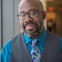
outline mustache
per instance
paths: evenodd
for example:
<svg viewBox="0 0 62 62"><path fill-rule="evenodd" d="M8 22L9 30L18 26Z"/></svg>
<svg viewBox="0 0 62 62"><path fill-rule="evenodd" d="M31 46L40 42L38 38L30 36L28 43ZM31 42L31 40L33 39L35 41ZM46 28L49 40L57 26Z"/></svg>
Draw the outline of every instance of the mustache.
<svg viewBox="0 0 62 62"><path fill-rule="evenodd" d="M23 27L24 32L25 30L25 29L28 24L32 25L32 24L36 26L37 30L36 29L37 33L41 28L42 22L40 22L40 26L37 26L39 25L35 22L31 21L30 22L26 22Z"/></svg>
<svg viewBox="0 0 62 62"><path fill-rule="evenodd" d="M29 24L36 24L33 22L28 22L23 26L25 26Z"/></svg>
<svg viewBox="0 0 62 62"><path fill-rule="evenodd" d="M37 23L33 22L26 22L26 24L24 24L24 29L26 26L26 25L30 24L31 25L33 24L37 25Z"/></svg>

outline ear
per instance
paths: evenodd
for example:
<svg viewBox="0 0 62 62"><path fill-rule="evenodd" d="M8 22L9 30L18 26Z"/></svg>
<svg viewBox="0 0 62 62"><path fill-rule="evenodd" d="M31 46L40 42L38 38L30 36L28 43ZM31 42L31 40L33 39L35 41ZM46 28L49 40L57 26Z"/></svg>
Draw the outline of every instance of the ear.
<svg viewBox="0 0 62 62"><path fill-rule="evenodd" d="M43 19L47 18L46 17L46 11L43 11L42 16L43 14Z"/></svg>

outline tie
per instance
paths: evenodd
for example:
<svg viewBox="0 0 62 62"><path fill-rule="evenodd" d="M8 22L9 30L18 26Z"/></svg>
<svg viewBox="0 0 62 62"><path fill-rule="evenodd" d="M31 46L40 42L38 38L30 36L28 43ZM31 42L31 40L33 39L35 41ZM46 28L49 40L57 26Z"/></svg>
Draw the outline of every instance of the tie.
<svg viewBox="0 0 62 62"><path fill-rule="evenodd" d="M40 53L40 49L36 46L37 40L35 39L36 40L32 40L32 45L31 50L31 54L33 62L40 62L40 57L41 57Z"/></svg>

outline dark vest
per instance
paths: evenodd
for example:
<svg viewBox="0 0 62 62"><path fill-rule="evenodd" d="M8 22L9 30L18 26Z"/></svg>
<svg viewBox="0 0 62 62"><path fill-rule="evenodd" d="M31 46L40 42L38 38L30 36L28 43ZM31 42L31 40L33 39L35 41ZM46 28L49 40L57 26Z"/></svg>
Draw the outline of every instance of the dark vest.
<svg viewBox="0 0 62 62"><path fill-rule="evenodd" d="M44 50L42 54L41 55L42 57L40 62L62 62L62 58L61 55L62 57L61 53L60 46L59 42L60 44L59 40L60 42L60 37L53 34L49 32L47 32L47 35L44 47ZM31 55L30 55L26 45L25 42L23 34L24 35L23 33L20 34L16 36L16 37L12 39L12 51L11 58L10 62L32 62L32 60Z"/></svg>

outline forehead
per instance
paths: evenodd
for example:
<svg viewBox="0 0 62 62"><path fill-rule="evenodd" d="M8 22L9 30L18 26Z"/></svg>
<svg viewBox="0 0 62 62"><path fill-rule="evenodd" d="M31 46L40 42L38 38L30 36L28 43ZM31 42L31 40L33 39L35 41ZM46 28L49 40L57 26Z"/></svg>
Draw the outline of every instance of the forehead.
<svg viewBox="0 0 62 62"><path fill-rule="evenodd" d="M26 12L32 9L43 10L43 7L42 9L43 6L40 6L42 5L36 2L23 2L21 3L20 1L19 8L18 12L19 10L19 12L24 11Z"/></svg>

